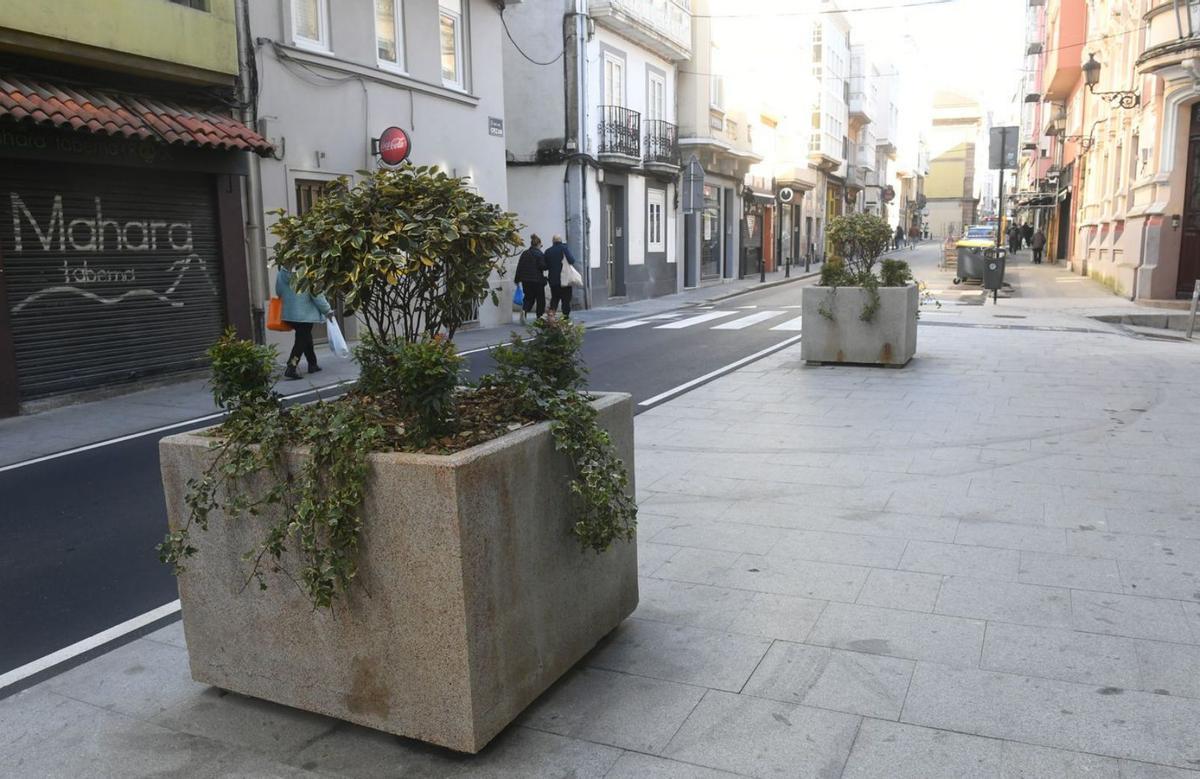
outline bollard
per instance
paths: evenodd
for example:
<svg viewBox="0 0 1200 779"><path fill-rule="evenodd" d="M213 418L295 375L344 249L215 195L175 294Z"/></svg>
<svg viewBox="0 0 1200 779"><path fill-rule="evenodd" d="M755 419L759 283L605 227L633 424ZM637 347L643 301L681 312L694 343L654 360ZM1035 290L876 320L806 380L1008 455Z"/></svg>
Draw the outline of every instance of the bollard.
<svg viewBox="0 0 1200 779"><path fill-rule="evenodd" d="M1190 340L1192 338L1196 323L1198 308L1200 308L1200 278L1195 283L1191 304L1189 324L1186 337Z"/></svg>

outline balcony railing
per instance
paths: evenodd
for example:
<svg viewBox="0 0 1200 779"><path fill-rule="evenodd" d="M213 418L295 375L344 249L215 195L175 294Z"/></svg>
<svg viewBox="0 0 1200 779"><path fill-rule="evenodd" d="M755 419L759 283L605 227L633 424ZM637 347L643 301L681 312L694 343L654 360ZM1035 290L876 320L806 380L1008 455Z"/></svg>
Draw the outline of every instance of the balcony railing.
<svg viewBox="0 0 1200 779"><path fill-rule="evenodd" d="M645 156L644 160L649 166L653 164L675 166L679 166L678 130L676 125L662 120L649 120L646 124L645 147Z"/></svg>
<svg viewBox="0 0 1200 779"><path fill-rule="evenodd" d="M601 119L599 126L599 153L603 155L619 155L632 158L636 161L641 159L641 130L640 113L624 107L607 105L600 107Z"/></svg>
<svg viewBox="0 0 1200 779"><path fill-rule="evenodd" d="M1138 59L1137 63L1140 73L1151 73L1177 64L1186 59L1193 58L1200 47L1200 0L1171 0L1155 7L1146 16L1147 25L1144 52Z"/></svg>
<svg viewBox="0 0 1200 779"><path fill-rule="evenodd" d="M615 31L649 48L658 55L671 61L680 61L690 58L692 45L690 3L679 0L595 0L590 7L590 14L599 24Z"/></svg>

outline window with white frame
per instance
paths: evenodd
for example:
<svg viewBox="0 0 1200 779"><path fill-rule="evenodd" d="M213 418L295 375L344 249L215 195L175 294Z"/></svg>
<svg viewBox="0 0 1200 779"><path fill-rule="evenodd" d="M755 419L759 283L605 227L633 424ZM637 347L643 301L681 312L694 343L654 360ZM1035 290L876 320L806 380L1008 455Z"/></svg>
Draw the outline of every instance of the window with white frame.
<svg viewBox="0 0 1200 779"><path fill-rule="evenodd" d="M604 88L603 98L606 105L625 107L625 89L624 60L606 51L603 58L604 78L603 90Z"/></svg>
<svg viewBox="0 0 1200 779"><path fill-rule="evenodd" d="M381 66L389 69L403 71L405 67L404 53L403 14L402 0L375 0L375 22L377 45L377 61Z"/></svg>
<svg viewBox="0 0 1200 779"><path fill-rule="evenodd" d="M662 74L651 71L648 76L647 118L652 121L666 120L666 97L665 79Z"/></svg>
<svg viewBox="0 0 1200 779"><path fill-rule="evenodd" d="M291 0L292 43L302 47L326 51L330 51L328 0Z"/></svg>
<svg viewBox="0 0 1200 779"><path fill-rule="evenodd" d="M459 89L465 89L464 64L464 22L462 0L439 0L439 27L442 79L444 85Z"/></svg>
<svg viewBox="0 0 1200 779"><path fill-rule="evenodd" d="M665 252L665 232L664 228L666 196L665 191L657 189L649 189L647 193L647 250L651 252Z"/></svg>

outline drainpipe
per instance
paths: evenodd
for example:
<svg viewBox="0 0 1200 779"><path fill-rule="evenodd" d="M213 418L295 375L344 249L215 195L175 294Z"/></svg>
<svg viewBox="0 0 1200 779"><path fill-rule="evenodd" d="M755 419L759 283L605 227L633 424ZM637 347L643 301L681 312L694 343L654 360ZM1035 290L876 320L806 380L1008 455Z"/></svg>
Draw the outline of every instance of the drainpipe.
<svg viewBox="0 0 1200 779"><path fill-rule="evenodd" d="M576 130L576 150L580 167L581 207L580 229L581 233L581 255L583 263L582 275L584 280L584 309L590 308L591 276L590 251L590 223L587 173L588 167L586 143L587 139L588 77L587 57L588 17L588 0L578 0L575 22L576 48L576 77L579 88L578 120Z"/></svg>
<svg viewBox="0 0 1200 779"><path fill-rule="evenodd" d="M268 279L263 222L264 216L262 194L261 159L257 154L251 154L248 176L243 180L245 209L245 235L253 324L254 340L259 343L265 342L265 321L264 302L268 297ZM249 127L256 130L257 118L257 89L250 86L251 78L257 84L257 67L250 25L248 0L236 0L237 31L240 42L238 49L239 65L239 97L241 120Z"/></svg>

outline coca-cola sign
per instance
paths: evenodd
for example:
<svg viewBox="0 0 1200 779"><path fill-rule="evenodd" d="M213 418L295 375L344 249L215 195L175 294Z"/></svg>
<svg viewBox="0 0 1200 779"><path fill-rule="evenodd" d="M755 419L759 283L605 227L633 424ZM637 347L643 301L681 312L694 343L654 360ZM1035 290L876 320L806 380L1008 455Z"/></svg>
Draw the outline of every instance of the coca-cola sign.
<svg viewBox="0 0 1200 779"><path fill-rule="evenodd" d="M407 159L411 150L410 138L402 128L392 126L383 131L377 143L377 152L382 163L390 167L398 166Z"/></svg>

